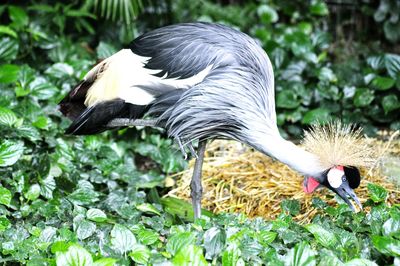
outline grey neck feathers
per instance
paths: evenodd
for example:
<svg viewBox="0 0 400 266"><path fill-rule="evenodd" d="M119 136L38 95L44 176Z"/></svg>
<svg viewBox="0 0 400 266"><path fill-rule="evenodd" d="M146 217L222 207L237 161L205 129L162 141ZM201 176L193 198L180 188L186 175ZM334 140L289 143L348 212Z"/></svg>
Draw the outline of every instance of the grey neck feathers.
<svg viewBox="0 0 400 266"><path fill-rule="evenodd" d="M321 166L319 161L317 157L309 152L291 142L286 140L281 137L277 129L275 130L269 130L269 133L253 132L253 139L252 143L247 143L259 151L276 159L287 165L294 170L304 175L308 176L312 176L317 178L326 170Z"/></svg>

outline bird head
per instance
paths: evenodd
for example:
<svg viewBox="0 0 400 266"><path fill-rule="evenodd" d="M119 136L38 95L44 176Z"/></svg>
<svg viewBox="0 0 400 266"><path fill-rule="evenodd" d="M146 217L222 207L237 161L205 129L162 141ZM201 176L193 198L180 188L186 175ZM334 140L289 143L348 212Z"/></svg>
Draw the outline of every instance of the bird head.
<svg viewBox="0 0 400 266"><path fill-rule="evenodd" d="M361 177L358 167L370 167L376 162L376 153L365 138L361 134L361 128L356 128L352 125L344 125L337 121L322 125L313 125L309 131L305 132L305 137L303 141L303 145L305 149L317 157L322 169L328 169L321 173L311 176L304 177L303 188L306 193L311 193L320 187L325 187L329 189L340 196L349 206L354 211L354 207L348 198L353 200L362 210L362 205L353 190L360 185Z"/></svg>
<svg viewBox="0 0 400 266"><path fill-rule="evenodd" d="M340 196L348 205L353 211L355 210L353 205L348 198L352 199L362 210L362 206L358 198L354 192L354 189L358 187L360 184L361 179L359 170L354 167L334 166L321 174L320 176L316 177L305 177L303 184L303 189L306 193L310 193L314 192L317 188L321 187L325 187L329 189Z"/></svg>

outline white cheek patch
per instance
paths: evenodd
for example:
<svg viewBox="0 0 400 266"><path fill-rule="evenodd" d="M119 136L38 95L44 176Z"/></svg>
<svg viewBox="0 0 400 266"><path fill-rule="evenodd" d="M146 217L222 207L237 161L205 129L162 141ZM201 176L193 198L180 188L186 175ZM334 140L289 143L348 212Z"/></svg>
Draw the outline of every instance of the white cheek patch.
<svg viewBox="0 0 400 266"><path fill-rule="evenodd" d="M334 188L339 188L342 183L342 178L344 174L344 171L341 170L336 168L333 168L328 172L327 177L328 181L330 185Z"/></svg>

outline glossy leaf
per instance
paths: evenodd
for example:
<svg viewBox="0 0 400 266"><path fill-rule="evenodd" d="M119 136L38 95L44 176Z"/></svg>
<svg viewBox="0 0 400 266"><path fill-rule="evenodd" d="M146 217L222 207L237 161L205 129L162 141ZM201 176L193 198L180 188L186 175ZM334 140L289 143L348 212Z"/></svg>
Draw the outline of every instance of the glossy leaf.
<svg viewBox="0 0 400 266"><path fill-rule="evenodd" d="M377 203L385 201L388 196L388 192L382 187L378 185L371 183L370 182L367 186L369 194L370 199Z"/></svg>
<svg viewBox="0 0 400 266"><path fill-rule="evenodd" d="M22 142L15 142L7 140L4 140L0 142L0 167L9 166L10 166L16 163L22 155L22 154L24 150L24 146Z"/></svg>
<svg viewBox="0 0 400 266"><path fill-rule="evenodd" d="M215 227L211 227L211 228L207 230L204 234L204 246L206 253L206 258L211 259L219 255L222 251L225 245L226 238L226 234L225 231Z"/></svg>
<svg viewBox="0 0 400 266"><path fill-rule="evenodd" d="M332 232L325 229L321 226L317 224L309 224L304 227L309 231L309 232L313 234L317 241L323 246L328 248L331 247L335 246L337 244L337 240L335 236Z"/></svg>
<svg viewBox="0 0 400 266"><path fill-rule="evenodd" d="M150 251L146 246L138 244L135 244L132 249L132 250L129 254L133 261L140 264L146 264L148 261L150 257Z"/></svg>
<svg viewBox="0 0 400 266"><path fill-rule="evenodd" d="M0 107L0 125L4 125L10 127L12 127L18 120L18 119L15 113L12 111L6 108L2 107Z"/></svg>
<svg viewBox="0 0 400 266"><path fill-rule="evenodd" d="M395 110L400 108L400 102L397 96L393 94L389 95L387 95L383 97L382 101L382 105L385 112L386 113L388 113Z"/></svg>
<svg viewBox="0 0 400 266"><path fill-rule="evenodd" d="M7 189L3 187L0 186L0 204L7 205L9 205L11 201L11 196L12 198L11 192Z"/></svg>
<svg viewBox="0 0 400 266"><path fill-rule="evenodd" d="M92 208L88 210L86 214L87 218L88 219L97 222L102 222L108 219L106 215L102 210L94 208Z"/></svg>
<svg viewBox="0 0 400 266"><path fill-rule="evenodd" d="M16 81L17 80L20 69L20 67L16 65L10 64L3 64L5 65L0 65L0 83L11 83Z"/></svg>
<svg viewBox="0 0 400 266"><path fill-rule="evenodd" d="M380 90L387 90L393 87L395 83L395 80L391 78L385 77L381 77L379 76L372 80L372 86Z"/></svg>
<svg viewBox="0 0 400 266"><path fill-rule="evenodd" d="M115 224L111 232L111 240L112 248L116 251L121 254L124 254L132 249L136 243L137 242L135 237L131 231L124 226L117 224Z"/></svg>
<svg viewBox="0 0 400 266"><path fill-rule="evenodd" d="M199 247L191 244L183 247L182 248L176 255L173 259L172 262L174 266L204 266L208 265L208 264L203 255L202 249Z"/></svg>
<svg viewBox="0 0 400 266"><path fill-rule="evenodd" d="M316 252L313 250L311 248L306 242L301 242L297 244L296 245L296 246L290 250L288 254L285 257L285 265L294 266L309 266L316 265Z"/></svg>
<svg viewBox="0 0 400 266"><path fill-rule="evenodd" d="M390 237L382 236L374 235L376 236L372 236L372 242L375 248L381 252L388 255L393 256L400 256L400 241L396 239Z"/></svg>
<svg viewBox="0 0 400 266"><path fill-rule="evenodd" d="M329 120L330 118L330 111L326 109L322 108L318 108L307 112L304 116L302 120L302 123L305 124L311 124L317 122L325 122Z"/></svg>
<svg viewBox="0 0 400 266"><path fill-rule="evenodd" d="M363 107L367 106L373 101L375 97L374 95L374 91L364 88L357 88L353 99L353 102L356 107Z"/></svg>
<svg viewBox="0 0 400 266"><path fill-rule="evenodd" d="M195 237L196 237L193 233L189 232L181 232L183 233L178 233L171 236L168 241L166 246L166 250L173 255L177 254L181 249L190 245L195 244Z"/></svg>
<svg viewBox="0 0 400 266"><path fill-rule="evenodd" d="M70 246L66 252L57 252L56 257L56 265L59 266L87 266L92 265L93 261L91 254L84 248L79 245L75 244L74 244Z"/></svg>

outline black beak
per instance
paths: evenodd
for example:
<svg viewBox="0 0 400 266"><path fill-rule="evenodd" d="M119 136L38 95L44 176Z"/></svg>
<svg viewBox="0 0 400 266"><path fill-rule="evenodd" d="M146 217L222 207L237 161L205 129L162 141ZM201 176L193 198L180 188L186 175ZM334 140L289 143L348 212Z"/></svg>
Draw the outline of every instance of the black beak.
<svg viewBox="0 0 400 266"><path fill-rule="evenodd" d="M352 210L353 211L355 211L354 205L351 202L348 197L350 197L359 207L362 211L362 205L359 200L355 194L353 190L349 185L348 181L344 178L345 181L337 188L332 188L332 190L340 196L348 205Z"/></svg>

